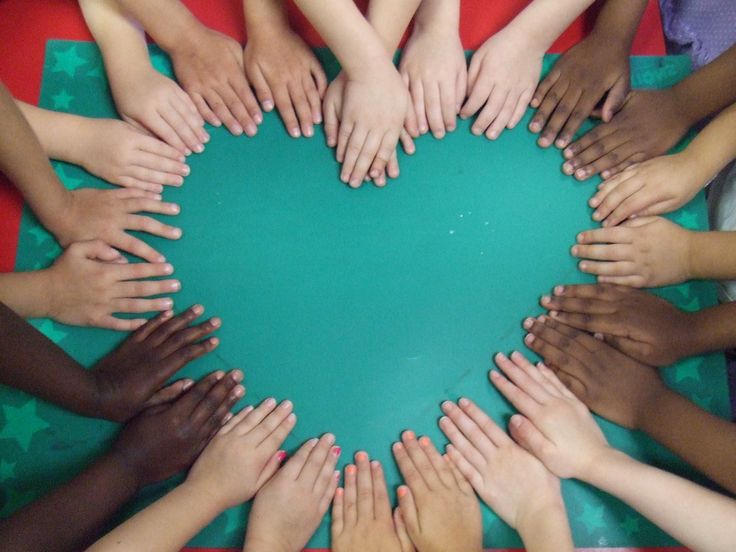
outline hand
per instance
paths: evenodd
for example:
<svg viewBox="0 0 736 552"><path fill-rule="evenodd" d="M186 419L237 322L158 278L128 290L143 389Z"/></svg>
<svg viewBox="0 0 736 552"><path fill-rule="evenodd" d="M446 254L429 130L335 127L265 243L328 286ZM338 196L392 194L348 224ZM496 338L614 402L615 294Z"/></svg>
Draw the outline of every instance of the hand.
<svg viewBox="0 0 736 552"><path fill-rule="evenodd" d="M312 137L314 133L313 125L323 122L321 104L327 85L325 73L314 54L299 36L287 28L284 32L274 32L272 28L266 26L261 33L255 25L250 31L243 55L246 74L253 86L264 111L270 112L275 105L289 134L295 138L301 136Z"/></svg>
<svg viewBox="0 0 736 552"><path fill-rule="evenodd" d="M249 517L244 549L249 552L267 551L272 552L296 552L302 550L319 525L331 502L338 484L340 472L335 470L341 449L333 445L335 441L334 435L327 434L318 439L307 441L297 452L258 492Z"/></svg>
<svg viewBox="0 0 736 552"><path fill-rule="evenodd" d="M59 207L59 214L55 221L43 221L45 226L49 228L63 247L68 247L71 243L99 239L113 247L132 254L153 263L164 263L166 258L142 241L128 234L127 230L142 231L158 236L170 239L179 239L182 234L180 229L162 223L150 217L134 214L141 212L174 215L179 213L179 205L163 202L160 195L136 189L103 190L86 188L68 192L66 204Z"/></svg>
<svg viewBox="0 0 736 552"><path fill-rule="evenodd" d="M130 74L118 75L114 73L109 74L111 92L118 112L123 120L140 129L154 134L182 154L188 155L194 152L201 153L210 137L204 128L204 121L197 111L195 105L186 93L172 80L161 74L150 65Z"/></svg>
<svg viewBox="0 0 736 552"><path fill-rule="evenodd" d="M146 319L122 319L114 317L112 313L141 313L170 309L174 303L170 298L144 299L140 298L179 291L180 285L177 280L140 281L144 278L170 275L174 269L170 265L161 263L154 264L144 263L129 264L120 253L100 240L73 243L48 270L48 317L70 325L93 326L125 331L135 330L145 323Z"/></svg>
<svg viewBox="0 0 736 552"><path fill-rule="evenodd" d="M539 460L514 442L498 425L470 400L463 398L456 404L446 400L441 406L445 415L440 420L440 427L452 444L447 446L447 455L460 472L470 483L483 501L510 526L518 530L524 524L524 520L542 513L551 508L565 507L561 496L559 480L550 473Z"/></svg>
<svg viewBox="0 0 736 552"><path fill-rule="evenodd" d="M402 442L393 443L393 454L407 486L400 486L397 492L401 519L406 526L409 536L419 552L437 552L450 550L461 552L482 550L482 523L479 505L471 486L447 457L440 455L426 435L417 440L413 432L405 431L402 435Z"/></svg>
<svg viewBox="0 0 736 552"><path fill-rule="evenodd" d="M562 167L564 174L573 175L579 180L584 180L598 173L605 179L619 173L629 166L665 153L677 144L689 129L690 124L683 116L676 97L671 88L663 90L635 90L630 93L622 108L611 121L600 124L564 150L564 156L567 160Z"/></svg>
<svg viewBox="0 0 736 552"><path fill-rule="evenodd" d="M557 148L564 148L569 144L585 119L598 111L604 122L609 122L622 106L630 90L630 77L629 58L627 52L619 48L612 48L609 41L593 33L566 52L555 64L550 72L539 85L531 101L531 106L538 109L529 126L532 132L541 133L538 145L546 148L554 142ZM603 104L600 110L595 109L602 100Z"/></svg>
<svg viewBox="0 0 736 552"><path fill-rule="evenodd" d="M141 486L164 480L189 467L216 432L231 417L230 408L244 395L244 388L239 384L244 374L236 370L227 374L216 372L202 379L173 402L147 409L128 423L123 429L113 445L112 450L135 475Z"/></svg>
<svg viewBox="0 0 736 552"><path fill-rule="evenodd" d="M354 77L343 73L329 86L325 96L323 110L325 121L325 130L328 146L337 147L336 158L342 166L340 179L354 188L360 187L367 177L374 178L380 186L380 178L394 155L409 108L409 94L398 73L390 62L376 67L370 74Z"/></svg>
<svg viewBox="0 0 736 552"><path fill-rule="evenodd" d="M524 321L524 328L529 332L525 339L526 345L542 357L548 367L553 370L561 382L594 412L618 424L630 429L639 429L652 411L658 408L659 400L666 388L657 371L634 360L593 336L545 317L535 320L530 318Z"/></svg>
<svg viewBox="0 0 736 552"><path fill-rule="evenodd" d="M250 500L278 469L286 454L280 447L296 423L296 418L292 411L292 402L284 401L277 408L275 399L269 397L256 408L248 406L224 424L199 457L188 474L186 485L200 489L202 495L215 499L219 512Z"/></svg>
<svg viewBox="0 0 736 552"><path fill-rule="evenodd" d="M364 452L360 452L355 455L356 465L348 465L345 470L345 488L336 490L332 511L332 551L337 552L352 552L358 550L365 552L415 552L407 533L397 534L394 524L384 476L381 464L377 461L369 462L369 456Z"/></svg>
<svg viewBox="0 0 736 552"><path fill-rule="evenodd" d="M559 380L554 373L541 364L534 366L521 355L514 355L514 361L501 354L497 354L494 360L506 377L495 371L490 372L490 380L503 396L507 398L522 415L513 415L510 420L510 431L513 438L523 447L544 463L548 470L559 477L583 479L599 458L610 450L605 437L588 410Z"/></svg>
<svg viewBox="0 0 736 552"><path fill-rule="evenodd" d="M589 260L582 260L578 266L582 272L598 275L598 282L628 285L634 287L656 287L683 282L690 279L690 240L691 232L665 219L658 217L645 217L629 220L619 227L595 229L578 234L577 244L571 250L573 256Z"/></svg>
<svg viewBox="0 0 736 552"><path fill-rule="evenodd" d="M650 293L625 286L600 284L590 285L556 286L552 296L542 296L541 304L554 320L581 330L601 335L605 341L630 357L649 365L666 366L692 354L693 349L691 344L692 326L690 315L661 298Z"/></svg>
<svg viewBox="0 0 736 552"><path fill-rule="evenodd" d="M600 184L597 192L589 202L590 206L596 209L592 216L593 220L601 221L604 227L615 226L630 218L663 214L674 211L686 204L702 189L705 183L696 173L697 161L690 160L685 153L661 156L630 167Z"/></svg>
<svg viewBox="0 0 736 552"><path fill-rule="evenodd" d="M189 325L205 311L202 306L196 305L176 316L169 309L147 322L132 334L116 349L104 357L88 372L94 379L97 392L97 408L101 417L123 423L145 408L171 401L192 384L192 380L181 380L161 389L166 381L189 362L210 352L218 346L219 340L214 337L203 339L221 326L219 318L213 318L195 326Z"/></svg>
<svg viewBox="0 0 736 552"><path fill-rule="evenodd" d="M224 124L233 135L241 135L244 131L249 136L255 136L258 124L262 123L262 113L245 77L242 47L236 40L202 26L189 37L183 37L180 43L170 52L176 76L184 89L192 99L201 116L210 124L218 127Z"/></svg>
<svg viewBox="0 0 736 552"><path fill-rule="evenodd" d="M453 132L456 127L456 117L459 112L467 90L467 63L457 30L433 30L415 25L414 30L403 51L399 69L401 75L411 95L412 107L417 119L419 133L425 134L430 128L435 138L440 139L444 137L446 132Z"/></svg>
<svg viewBox="0 0 736 552"><path fill-rule="evenodd" d="M544 52L538 51L522 36L506 28L492 36L477 50L471 59L468 74L468 99L459 113L464 120L481 110L472 127L472 131L476 136L484 133L488 139L496 139L505 128L513 129L522 118L531 99L540 77Z"/></svg>
<svg viewBox="0 0 736 552"><path fill-rule="evenodd" d="M129 123L108 119L86 119L85 124L89 132L80 133L80 140L76 147L79 151L79 163L89 172L113 184L158 193L162 192L164 185L179 186L183 185L183 178L189 174L190 169L184 162L186 157L173 147L139 130Z"/></svg>

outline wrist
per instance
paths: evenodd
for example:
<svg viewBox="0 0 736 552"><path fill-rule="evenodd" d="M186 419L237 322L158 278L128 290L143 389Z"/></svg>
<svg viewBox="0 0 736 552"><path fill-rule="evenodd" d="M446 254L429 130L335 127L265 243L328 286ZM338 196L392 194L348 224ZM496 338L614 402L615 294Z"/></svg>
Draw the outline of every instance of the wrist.
<svg viewBox="0 0 736 552"><path fill-rule="evenodd" d="M246 29L248 40L256 36L269 36L280 35L291 32L285 5L283 2L271 0L245 0L244 5L244 10Z"/></svg>
<svg viewBox="0 0 736 552"><path fill-rule="evenodd" d="M62 247L66 247L70 245L70 241L67 237L69 228L72 228L74 224L74 195L72 191L66 189L57 178L58 188L58 196L53 203L54 207L51 213L44 214L36 213L43 226L47 228L55 237Z"/></svg>
<svg viewBox="0 0 736 552"><path fill-rule="evenodd" d="M639 422L637 429L656 439L656 436L661 428L668 426L662 419L669 419L669 412L671 412L673 407L677 409L677 403L682 400L681 396L664 385L661 393L656 399L656 403L652 404L646 415L642 416Z"/></svg>
<svg viewBox="0 0 736 552"><path fill-rule="evenodd" d="M117 475L116 479L135 492L139 491L143 486L143 480L139 470L131 464L127 456L113 446L109 451L100 458L100 461L110 465Z"/></svg>
<svg viewBox="0 0 736 552"><path fill-rule="evenodd" d="M542 497L538 496L534 497L533 503L526 505L522 510L518 512L514 528L518 531L524 542L527 542L529 537L540 532L540 526L558 520L566 520L566 509L559 488L559 483L556 493L547 493L547 495Z"/></svg>
<svg viewBox="0 0 736 552"><path fill-rule="evenodd" d="M197 44L206 39L206 34L209 29L190 13L186 9L171 25L166 32L156 36L152 36L159 46L165 51L170 54L197 48Z"/></svg>
<svg viewBox="0 0 736 552"><path fill-rule="evenodd" d="M692 127L708 114L701 111L698 107L698 99L692 97L693 95L690 89L690 82L692 75L670 88L661 91L669 96L677 111L681 116L683 122L688 128Z"/></svg>
<svg viewBox="0 0 736 552"><path fill-rule="evenodd" d="M177 489L178 493L186 497L192 497L191 503L196 505L197 510L207 517L213 519L221 513L234 505L226 504L222 497L212 492L213 486L205 484L197 480L193 480L188 477L185 481L181 483Z"/></svg>
<svg viewBox="0 0 736 552"><path fill-rule="evenodd" d="M414 21L413 33L431 34L440 36L447 35L459 36L460 5L459 1L445 1L433 2L429 0L423 0L415 16Z"/></svg>
<svg viewBox="0 0 736 552"><path fill-rule="evenodd" d="M609 473L613 471L612 468L623 462L631 461L630 457L622 452L609 446L607 446L595 455L594 461L589 464L586 469L582 470L574 476L577 479L593 486L600 487L600 483L605 480Z"/></svg>

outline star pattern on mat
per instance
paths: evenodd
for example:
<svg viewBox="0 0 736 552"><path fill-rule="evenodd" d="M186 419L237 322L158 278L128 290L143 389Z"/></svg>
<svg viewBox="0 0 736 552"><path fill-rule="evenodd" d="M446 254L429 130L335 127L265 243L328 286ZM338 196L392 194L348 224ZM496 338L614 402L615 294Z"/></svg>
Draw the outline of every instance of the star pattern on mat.
<svg viewBox="0 0 736 552"><path fill-rule="evenodd" d="M56 259L62 252L62 248L57 244L59 243L54 242L50 250L46 252L44 256L49 259L52 260Z"/></svg>
<svg viewBox="0 0 736 552"><path fill-rule="evenodd" d="M620 525L623 530L624 530L629 537L641 531L640 518L632 515L627 515L627 516Z"/></svg>
<svg viewBox="0 0 736 552"><path fill-rule="evenodd" d="M15 477L15 467L18 462L8 462L3 459L0 462L0 482L4 482Z"/></svg>
<svg viewBox="0 0 736 552"><path fill-rule="evenodd" d="M713 397L711 396L695 394L691 397L693 402L705 410L710 410L712 406Z"/></svg>
<svg viewBox="0 0 736 552"><path fill-rule="evenodd" d="M76 46L72 45L68 50L62 51L54 51L53 54L55 61L51 72L64 72L70 77L74 77L78 68L87 63L86 60L78 55Z"/></svg>
<svg viewBox="0 0 736 552"><path fill-rule="evenodd" d="M688 211L681 211L676 218L676 222L685 228L690 229L698 229L698 214L694 211Z"/></svg>
<svg viewBox="0 0 736 552"><path fill-rule="evenodd" d="M76 98L69 94L66 89L63 89L51 97L53 104L54 109L61 110L71 110L71 102Z"/></svg>
<svg viewBox="0 0 736 552"><path fill-rule="evenodd" d="M604 505L593 505L587 502L583 504L583 510L577 518L586 528L591 535L596 529L603 529L606 525L603 518L605 511Z"/></svg>
<svg viewBox="0 0 736 552"><path fill-rule="evenodd" d="M27 232L34 237L36 246L39 246L43 244L47 241L52 238L51 234L41 226L37 225Z"/></svg>
<svg viewBox="0 0 736 552"><path fill-rule="evenodd" d="M31 399L20 407L5 405L2 406L2 411L6 422L0 431L0 439L10 439L15 440L22 449L27 452L34 435L50 427L48 423L37 414L36 399Z"/></svg>
<svg viewBox="0 0 736 552"><path fill-rule="evenodd" d="M67 337L68 333L58 328L58 325L49 319L41 319L43 320L31 321L31 324L39 331L56 344L57 344Z"/></svg>
<svg viewBox="0 0 736 552"><path fill-rule="evenodd" d="M700 382L701 378L700 371L698 366L692 362L687 362L687 363L680 365L676 367L675 376L676 382L681 382L687 379L691 379Z"/></svg>
<svg viewBox="0 0 736 552"><path fill-rule="evenodd" d="M0 511L0 516L5 517L16 511L27 504L33 501L38 495L37 491L32 490L21 492L12 489L9 493L8 498L2 509Z"/></svg>
<svg viewBox="0 0 736 552"><path fill-rule="evenodd" d="M68 190L75 190L83 184L83 180L78 178L73 177L67 174L66 170L64 166L58 163L54 163L53 166L56 173L59 179L64 185Z"/></svg>
<svg viewBox="0 0 736 552"><path fill-rule="evenodd" d="M103 75L101 67L97 66L92 69L85 74L89 77L96 78L103 78Z"/></svg>
<svg viewBox="0 0 736 552"><path fill-rule="evenodd" d="M690 297L689 301L680 305L681 308L688 312L695 312L701 308L701 304L700 299L697 295Z"/></svg>

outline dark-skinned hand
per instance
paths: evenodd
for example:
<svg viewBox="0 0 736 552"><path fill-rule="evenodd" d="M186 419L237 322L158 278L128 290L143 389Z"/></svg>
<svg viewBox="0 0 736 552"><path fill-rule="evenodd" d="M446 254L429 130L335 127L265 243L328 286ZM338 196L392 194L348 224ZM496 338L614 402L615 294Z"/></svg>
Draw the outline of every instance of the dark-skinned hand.
<svg viewBox="0 0 736 552"><path fill-rule="evenodd" d="M146 408L172 400L192 385L192 380L181 380L161 389L166 381L185 365L215 349L220 341L214 337L203 339L221 326L219 318L213 318L194 326L189 325L205 311L201 305L196 305L175 317L171 311L166 311L152 319L128 337L120 346L97 363L90 372L96 384L99 416L122 423Z"/></svg>
<svg viewBox="0 0 736 552"><path fill-rule="evenodd" d="M689 129L690 125L679 104L675 93L672 88L661 90L635 90L630 93L621 109L610 122L605 122L594 128L564 150L565 162L562 167L563 172L580 180L585 180L599 172L604 179L619 173L629 166L665 153L677 144Z"/></svg>
<svg viewBox="0 0 736 552"><path fill-rule="evenodd" d="M556 286L551 296L542 296L540 303L553 319L581 330L602 335L605 341L629 356L646 364L656 366L667 366L691 354L688 337L691 333L690 315L661 298L648 292L614 284L586 285Z"/></svg>
<svg viewBox="0 0 736 552"><path fill-rule="evenodd" d="M130 421L123 429L112 447L112 451L136 477L140 486L162 481L189 467L221 426L232 417L230 409L244 394L244 388L241 384L243 373L235 369L227 374L220 371L208 375L174 401L149 408Z"/></svg>
<svg viewBox="0 0 736 552"><path fill-rule="evenodd" d="M627 52L612 47L601 37L593 34L566 52L555 64L550 72L537 87L530 105L538 109L529 126L530 131L540 134L538 145L546 148L553 144L559 148L567 147L583 122L593 114L601 116L604 122L609 122L624 103L630 88L630 70ZM601 103L600 109L595 109Z"/></svg>
<svg viewBox="0 0 736 552"><path fill-rule="evenodd" d="M657 407L658 400L667 390L657 370L631 358L591 335L543 316L536 319L527 318L524 322L524 328L529 332L525 338L525 344L543 358L547 366L554 371L560 381L594 412L618 424L631 429L641 429L643 420Z"/></svg>

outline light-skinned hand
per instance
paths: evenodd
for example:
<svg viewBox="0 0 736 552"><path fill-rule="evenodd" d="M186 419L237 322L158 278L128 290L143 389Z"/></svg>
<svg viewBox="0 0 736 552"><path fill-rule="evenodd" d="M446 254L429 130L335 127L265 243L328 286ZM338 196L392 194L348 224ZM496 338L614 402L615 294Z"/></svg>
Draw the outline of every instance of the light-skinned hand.
<svg viewBox="0 0 736 552"><path fill-rule="evenodd" d="M581 271L598 276L598 282L627 285L634 287L656 287L683 282L690 279L690 240L691 232L661 217L643 217L629 220L620 226L595 229L580 233L577 238L577 244L572 247L571 252L573 256L583 259L578 265Z"/></svg>
<svg viewBox="0 0 736 552"><path fill-rule="evenodd" d="M675 211L690 201L703 187L705 183L697 174L696 165L685 153L657 157L632 166L605 181L598 186L598 191L588 203L595 210L592 216L593 220L600 221L604 227L615 226L630 218L663 214Z"/></svg>
<svg viewBox="0 0 736 552"><path fill-rule="evenodd" d="M360 451L355 456L355 465L351 464L345 467L344 487L336 490L332 511L332 551L337 552L351 552L357 550L368 552L414 552L414 548L405 531L397 532L393 519L382 466L377 460L370 461L367 453Z"/></svg>
<svg viewBox="0 0 736 552"><path fill-rule="evenodd" d="M398 488L400 519L406 527L410 539L419 552L439 552L449 550L460 552L480 552L482 548L482 523L479 504L471 486L447 456L441 455L426 435L418 439L412 431L404 431L401 442L393 443L393 453L400 471L407 485Z"/></svg>
<svg viewBox="0 0 736 552"><path fill-rule="evenodd" d="M297 452L258 492L249 517L244 549L249 552L296 552L301 551L318 527L332 500L339 482L340 472L335 470L342 449L334 445L336 436L326 433L321 438L308 440Z"/></svg>
<svg viewBox="0 0 736 552"><path fill-rule="evenodd" d="M519 33L507 29L499 32L491 37L476 51L471 60L468 72L468 98L460 112L461 118L466 119L478 113L477 117L471 128L472 132L477 135L483 134L490 139L497 139L505 128L513 129L522 118L538 84L542 67L543 51L538 51Z"/></svg>
<svg viewBox="0 0 736 552"><path fill-rule="evenodd" d="M668 366L692 353L691 339L692 327L691 315L652 293L625 286L609 284L556 286L552 295L542 297L540 304L548 310L551 318L569 326L598 335L605 341L630 357L650 366Z"/></svg>
<svg viewBox="0 0 736 552"><path fill-rule="evenodd" d="M537 457L557 477L582 479L596 463L596 459L609 453L610 449L605 437L588 410L559 380L554 373L543 365L534 366L520 354L513 360L501 354L497 354L494 360L504 375L494 370L490 372L491 383L522 413L510 417L510 429L513 439Z"/></svg>
<svg viewBox="0 0 736 552"><path fill-rule="evenodd" d="M325 73L315 55L298 35L286 28L283 32L274 32L273 28L265 27L261 33L256 27L251 30L243 54L246 75L253 86L263 111L270 112L276 107L290 136L296 138L300 136L312 137L314 133L313 125L322 123L322 101L327 85Z"/></svg>
<svg viewBox="0 0 736 552"><path fill-rule="evenodd" d="M291 401L284 401L278 406L274 398L268 398L255 408L247 406L221 427L197 460L188 474L186 484L198 489L217 504L220 511L239 505L251 499L256 493L275 473L286 456L285 452L279 449L296 423Z"/></svg>
<svg viewBox="0 0 736 552"><path fill-rule="evenodd" d="M173 306L172 298L143 299L150 296L167 294L178 291L181 287L179 281L171 279L146 281L141 279L171 275L173 271L172 266L164 263L127 263L118 251L99 240L73 243L47 271L48 279L48 316L63 323L84 326L94 326L124 331L134 330L146 323L145 319L123 319L115 317L113 313L141 313L167 310Z"/></svg>
<svg viewBox="0 0 736 552"><path fill-rule="evenodd" d="M451 443L447 448L447 455L473 487L480 498L510 526L517 529L523 526L525 520L542 513L550 507L557 508L562 504L559 479L552 475L539 460L517 444L489 417L474 403L466 398L462 398L456 403L446 401L441 405L445 415L440 420L440 427Z"/></svg>

